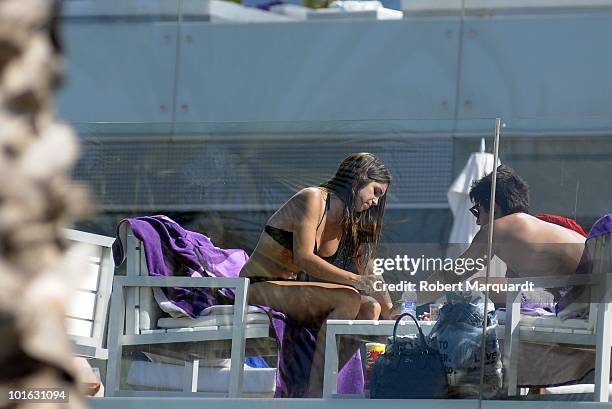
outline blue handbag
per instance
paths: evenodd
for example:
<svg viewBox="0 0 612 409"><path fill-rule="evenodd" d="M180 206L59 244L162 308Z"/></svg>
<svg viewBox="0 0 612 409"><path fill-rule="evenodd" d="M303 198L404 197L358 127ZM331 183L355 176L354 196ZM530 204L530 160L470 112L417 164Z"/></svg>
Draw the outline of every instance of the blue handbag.
<svg viewBox="0 0 612 409"><path fill-rule="evenodd" d="M396 321L393 332L393 338L385 353L378 358L373 366L370 387L370 398L375 399L421 399L446 398L448 391L448 386L446 372L441 356L438 351L430 348L415 317L409 313L404 313ZM415 321L419 334L419 338L415 345L407 345L397 338L397 329L400 321L404 316L409 316Z"/></svg>

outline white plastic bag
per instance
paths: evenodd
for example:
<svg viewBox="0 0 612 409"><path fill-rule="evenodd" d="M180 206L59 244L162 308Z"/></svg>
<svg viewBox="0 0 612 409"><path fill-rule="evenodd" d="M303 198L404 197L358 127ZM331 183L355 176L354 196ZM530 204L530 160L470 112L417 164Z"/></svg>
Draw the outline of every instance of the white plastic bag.
<svg viewBox="0 0 612 409"><path fill-rule="evenodd" d="M429 337L431 346L439 350L447 370L449 386L457 388L459 395L469 395L478 393L480 380L481 357L482 327L484 312L484 295L479 292L468 291L447 293L447 302L440 310L440 316ZM488 302L488 320L485 338L485 348L484 383L483 394L487 399L496 396L502 386L502 367L500 349L496 334L497 321L493 313L494 309L493 303Z"/></svg>

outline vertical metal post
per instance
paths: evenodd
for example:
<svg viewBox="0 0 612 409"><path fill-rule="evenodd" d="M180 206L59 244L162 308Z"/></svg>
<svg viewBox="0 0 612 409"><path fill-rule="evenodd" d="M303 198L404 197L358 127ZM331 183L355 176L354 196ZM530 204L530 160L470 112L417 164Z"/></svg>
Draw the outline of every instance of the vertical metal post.
<svg viewBox="0 0 612 409"><path fill-rule="evenodd" d="M489 293L488 288L488 283L490 275L490 268L492 257L492 248L494 225L494 217L496 193L496 184L499 142L501 123L501 118L496 118L495 125L494 152L494 157L490 197L488 230L487 247L487 262L485 278L485 298L482 331L480 378L479 390L478 409L482 408L485 361L486 357L486 339L487 323L488 313L487 315Z"/></svg>

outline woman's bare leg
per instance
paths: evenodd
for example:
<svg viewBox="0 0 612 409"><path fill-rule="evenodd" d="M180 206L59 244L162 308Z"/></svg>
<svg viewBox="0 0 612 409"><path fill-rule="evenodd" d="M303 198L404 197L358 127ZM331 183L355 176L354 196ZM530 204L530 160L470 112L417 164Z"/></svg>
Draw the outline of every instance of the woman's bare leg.
<svg viewBox="0 0 612 409"><path fill-rule="evenodd" d="M304 323L315 323L322 324L317 336L308 389L306 393L306 397L321 397L322 393L326 331L327 327L325 323L329 319L355 319L360 311L361 303L361 297L357 291L350 287L335 284L308 282L263 282L250 285L249 296L249 303L266 305L272 308L283 312L296 321Z"/></svg>
<svg viewBox="0 0 612 409"><path fill-rule="evenodd" d="M374 298L367 296L361 296L361 303L359 312L356 319L367 320L378 320L381 312L381 306ZM339 368L342 368L355 353L359 348L361 344L361 341L356 340L349 336L341 337L338 355L339 364Z"/></svg>
<svg viewBox="0 0 612 409"><path fill-rule="evenodd" d="M317 335L317 341L310 376L309 387L306 393L305 397L318 398L322 398L323 386L326 336L327 328L327 320L332 319L355 319L359 311L360 303L360 297L358 297L334 310L325 318Z"/></svg>

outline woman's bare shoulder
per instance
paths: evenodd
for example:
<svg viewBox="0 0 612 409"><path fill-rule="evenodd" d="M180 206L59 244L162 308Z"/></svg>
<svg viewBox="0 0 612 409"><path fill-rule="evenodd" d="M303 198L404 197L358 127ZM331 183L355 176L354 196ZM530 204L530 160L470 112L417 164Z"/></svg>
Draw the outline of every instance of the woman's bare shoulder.
<svg viewBox="0 0 612 409"><path fill-rule="evenodd" d="M304 197L321 199L326 194L323 188L314 186L315 187L307 187L302 189L296 193L296 195L300 195Z"/></svg>
<svg viewBox="0 0 612 409"><path fill-rule="evenodd" d="M321 189L314 187L308 187L302 189L296 193L275 212L270 218L267 223L276 226L285 228L292 231L294 227L292 222L303 219L305 215L306 218L315 217L318 213L324 198Z"/></svg>
<svg viewBox="0 0 612 409"><path fill-rule="evenodd" d="M321 200L325 198L325 193L321 188L315 187L306 187L297 192L290 200L289 202L299 203L303 205L310 205L319 204Z"/></svg>

